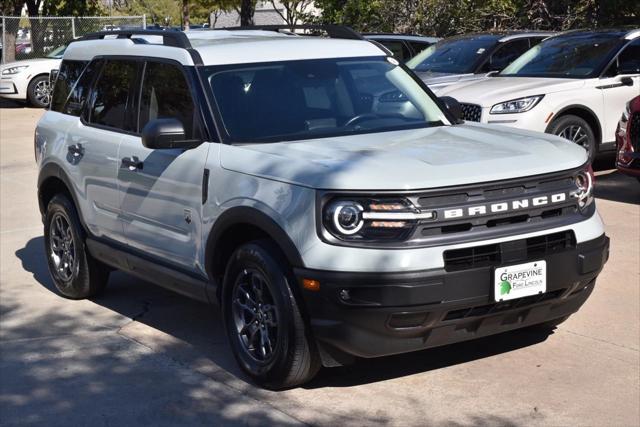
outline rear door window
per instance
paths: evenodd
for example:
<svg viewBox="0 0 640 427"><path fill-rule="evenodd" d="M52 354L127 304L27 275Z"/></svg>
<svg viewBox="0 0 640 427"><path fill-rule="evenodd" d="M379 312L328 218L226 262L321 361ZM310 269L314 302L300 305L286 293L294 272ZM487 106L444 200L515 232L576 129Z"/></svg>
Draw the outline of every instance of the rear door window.
<svg viewBox="0 0 640 427"><path fill-rule="evenodd" d="M403 62L411 58L411 54L408 48L403 41L399 40L385 40L380 39L376 40L392 52L394 57Z"/></svg>
<svg viewBox="0 0 640 427"><path fill-rule="evenodd" d="M434 43L423 42L411 41L409 43L412 49L413 49L413 53L412 53L414 56L418 54Z"/></svg>
<svg viewBox="0 0 640 427"><path fill-rule="evenodd" d="M62 61L54 87L53 92L51 106L52 111L62 112L64 106L68 98L70 93L88 62L89 61L81 61L66 60Z"/></svg>
<svg viewBox="0 0 640 427"><path fill-rule="evenodd" d="M526 39L519 39L504 43L496 52L492 54L490 58L483 67L483 72L496 71L500 71L503 69L529 49L529 40L525 38Z"/></svg>
<svg viewBox="0 0 640 427"><path fill-rule="evenodd" d="M94 87L93 94L93 101L88 120L92 124L128 131L134 131L134 121L127 119L127 112L134 101L137 92L134 88L137 79L140 62L131 60L106 60L101 73Z"/></svg>

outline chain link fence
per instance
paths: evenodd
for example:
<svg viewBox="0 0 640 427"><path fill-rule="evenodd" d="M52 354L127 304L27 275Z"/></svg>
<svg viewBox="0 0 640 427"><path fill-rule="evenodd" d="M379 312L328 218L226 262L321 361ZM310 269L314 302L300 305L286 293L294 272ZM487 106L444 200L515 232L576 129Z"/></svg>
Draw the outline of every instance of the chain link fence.
<svg viewBox="0 0 640 427"><path fill-rule="evenodd" d="M121 30L139 28L146 28L146 16L83 17L18 17L2 16L0 24L1 62L4 63L24 59L43 57L51 53L60 46L65 44L71 40L92 32L111 30Z"/></svg>

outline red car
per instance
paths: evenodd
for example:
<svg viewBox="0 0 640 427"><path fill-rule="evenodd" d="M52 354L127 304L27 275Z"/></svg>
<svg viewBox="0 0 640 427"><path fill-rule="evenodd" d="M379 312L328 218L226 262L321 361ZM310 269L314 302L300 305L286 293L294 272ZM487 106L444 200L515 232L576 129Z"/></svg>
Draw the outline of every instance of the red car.
<svg viewBox="0 0 640 427"><path fill-rule="evenodd" d="M637 177L640 182L640 95L627 103L626 110L619 122L616 134L617 149L616 166L619 171L625 174Z"/></svg>

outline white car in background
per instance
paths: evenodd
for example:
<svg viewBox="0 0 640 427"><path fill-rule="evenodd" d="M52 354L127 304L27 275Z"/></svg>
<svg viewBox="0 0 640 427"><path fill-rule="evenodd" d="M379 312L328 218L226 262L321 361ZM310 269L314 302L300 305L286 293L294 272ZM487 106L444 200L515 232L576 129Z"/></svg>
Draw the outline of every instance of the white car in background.
<svg viewBox="0 0 640 427"><path fill-rule="evenodd" d="M592 158L600 152L614 149L616 126L627 102L640 93L640 29L616 29L611 30L573 31L549 38L528 51L497 75L472 82L462 82L444 89L438 96L450 96L461 102L464 120L493 124L497 124L558 135L583 146Z"/></svg>
<svg viewBox="0 0 640 427"><path fill-rule="evenodd" d="M437 94L446 87L458 82L482 79L489 73L501 71L512 62L532 47L556 33L540 31L529 32L524 31L476 33L447 38L429 47L407 61L407 66L411 69Z"/></svg>
<svg viewBox="0 0 640 427"><path fill-rule="evenodd" d="M23 101L28 101L34 106L42 108L47 107L51 101L50 90L49 75L52 70L58 69L67 45L62 45L52 51L43 58L30 59L7 63L0 66L0 97Z"/></svg>

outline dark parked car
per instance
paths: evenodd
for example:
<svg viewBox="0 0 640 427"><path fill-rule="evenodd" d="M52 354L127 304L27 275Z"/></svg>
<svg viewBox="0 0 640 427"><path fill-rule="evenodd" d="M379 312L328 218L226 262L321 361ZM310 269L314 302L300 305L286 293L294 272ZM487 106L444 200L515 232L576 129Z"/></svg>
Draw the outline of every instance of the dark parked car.
<svg viewBox="0 0 640 427"><path fill-rule="evenodd" d="M621 118L616 133L617 151L616 162L616 166L619 171L625 174L637 177L640 182L640 96L638 96L627 103L626 109Z"/></svg>

